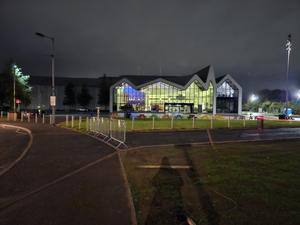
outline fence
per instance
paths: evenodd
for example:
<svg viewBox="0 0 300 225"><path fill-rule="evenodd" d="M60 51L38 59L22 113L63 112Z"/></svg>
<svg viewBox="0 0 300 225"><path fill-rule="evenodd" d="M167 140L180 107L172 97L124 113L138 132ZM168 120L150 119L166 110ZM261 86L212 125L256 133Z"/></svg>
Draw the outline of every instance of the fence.
<svg viewBox="0 0 300 225"><path fill-rule="evenodd" d="M155 117L149 118L136 118L126 119L127 130L132 131L155 130L188 129L210 129L225 128L229 129L238 128L257 128L258 124L257 120L253 120L247 119L243 116L228 116L214 115L216 116L208 115L204 115L197 118L196 117L186 118L171 117L165 118L159 118ZM267 128L290 127L300 127L300 121L292 120L282 120L265 118L264 121L264 127Z"/></svg>
<svg viewBox="0 0 300 225"><path fill-rule="evenodd" d="M128 129L132 131L139 130L143 130L166 129L203 129L226 128L245 128L247 125L252 127L256 125L256 121L248 121L243 117L237 117L231 116L224 117L207 115L200 118L193 117L189 118L180 118L176 117L160 118L155 117L149 118L135 118L127 119L126 121Z"/></svg>
<svg viewBox="0 0 300 225"><path fill-rule="evenodd" d="M113 140L119 143L117 145L121 144L125 145L126 139L126 123L124 120L114 119L102 117L99 118L95 117L88 117L82 118L82 116L78 116L78 117L66 115L66 118L65 123L66 127L75 128L82 130L89 131L93 133L93 134L97 136L101 136L103 140L108 141L106 142Z"/></svg>
<svg viewBox="0 0 300 225"><path fill-rule="evenodd" d="M41 123L45 124L47 123L51 124L51 122L53 119L51 115L47 116L45 116L45 114L38 115L37 113L33 114L34 113L18 112L19 113L7 112L1 111L0 114L0 120L13 121L25 122L30 123Z"/></svg>

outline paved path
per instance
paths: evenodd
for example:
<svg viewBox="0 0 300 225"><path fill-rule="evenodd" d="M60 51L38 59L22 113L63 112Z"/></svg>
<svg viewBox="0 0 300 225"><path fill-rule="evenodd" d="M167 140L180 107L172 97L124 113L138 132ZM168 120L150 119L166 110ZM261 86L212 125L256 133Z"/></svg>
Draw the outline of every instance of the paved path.
<svg viewBox="0 0 300 225"><path fill-rule="evenodd" d="M29 137L27 133L18 129L5 127L7 128L5 128L0 126L0 173L12 163L21 155L23 150L25 149L27 144L29 140Z"/></svg>
<svg viewBox="0 0 300 225"><path fill-rule="evenodd" d="M209 141L207 130L195 130L193 131L175 131L161 132L157 131L151 132L128 132L127 135L127 142L126 142L129 147L134 147L152 145L157 145L174 144L178 145L194 143L205 143ZM238 140L245 141L266 140L283 139L296 138L300 138L300 128L279 128L275 129L265 129L261 131L254 129L220 129L210 130L211 137L214 142L234 141Z"/></svg>
<svg viewBox="0 0 300 225"><path fill-rule="evenodd" d="M93 138L68 130L45 125L25 124L18 124L28 128L32 131L33 137L33 144L28 154L17 165L4 175L0 177L0 225L42 225L52 224L73 225L80 224L84 225L95 224L118 224L126 225L132 223L130 208L128 202L127 194L119 162L118 156L114 150L109 148Z"/></svg>

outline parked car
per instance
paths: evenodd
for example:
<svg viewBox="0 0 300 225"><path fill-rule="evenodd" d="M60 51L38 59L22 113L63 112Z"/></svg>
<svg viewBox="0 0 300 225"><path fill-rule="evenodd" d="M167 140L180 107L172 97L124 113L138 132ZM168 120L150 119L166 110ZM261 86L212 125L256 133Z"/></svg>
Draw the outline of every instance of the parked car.
<svg viewBox="0 0 300 225"><path fill-rule="evenodd" d="M145 119L147 117L143 114L139 114L137 117L137 119Z"/></svg>

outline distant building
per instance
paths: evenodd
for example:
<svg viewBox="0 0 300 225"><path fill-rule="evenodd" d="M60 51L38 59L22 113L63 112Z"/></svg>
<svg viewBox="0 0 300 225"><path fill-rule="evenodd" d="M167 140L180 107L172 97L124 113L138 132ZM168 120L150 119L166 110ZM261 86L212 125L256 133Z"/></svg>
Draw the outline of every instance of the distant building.
<svg viewBox="0 0 300 225"><path fill-rule="evenodd" d="M65 96L65 88L68 83L72 83L74 86L75 95L80 92L82 85L86 85L88 89L91 96L93 97L88 108L93 109L97 106L98 94L98 89L99 79L95 78L74 78L60 77L56 77L55 80L56 102L56 110L63 110L68 109L68 106L63 105L63 101ZM28 108L33 110L40 108L44 110L50 109L49 97L51 94L51 77L37 76L31 76L30 80L30 84L32 87L32 99L31 103ZM82 106L76 105L75 108L79 108Z"/></svg>
<svg viewBox="0 0 300 225"><path fill-rule="evenodd" d="M241 114L242 106L242 88L229 74L216 78L212 67L209 66L193 74L173 76L126 75L111 77L106 77L106 81L110 87L106 94L109 95L109 108L110 112L121 112L126 106L130 105L134 111L141 112L168 112L191 113L224 113ZM56 110L64 110L69 108L63 105L65 87L69 83L73 83L76 95L80 92L82 85L85 85L88 89L90 94L93 98L87 108L94 109L98 104L98 94L104 77L94 78L77 78L57 77L55 80L57 103ZM41 108L46 110L50 109L49 102L49 97L51 93L51 77L31 77L30 84L32 87L32 103L28 108L33 109ZM75 108L82 108L76 104Z"/></svg>

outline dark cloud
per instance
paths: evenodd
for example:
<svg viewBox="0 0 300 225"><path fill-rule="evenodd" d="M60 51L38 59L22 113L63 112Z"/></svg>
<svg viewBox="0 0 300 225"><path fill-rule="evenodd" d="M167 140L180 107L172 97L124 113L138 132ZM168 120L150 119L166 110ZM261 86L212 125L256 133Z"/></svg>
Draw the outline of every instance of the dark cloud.
<svg viewBox="0 0 300 225"><path fill-rule="evenodd" d="M284 46L288 32L293 34L293 47L291 61L291 80L300 75L300 47L296 47L300 40L300 0L253 0L249 1L229 0L208 0L204 1L194 0L92 0L88 1L80 0L65 1L59 0L46 1L40 0L0 0L0 26L1 30L0 53L1 64L11 56L31 75L45 75L49 73L49 59L47 55L50 48L50 42L33 35L37 31L56 37L57 76L98 76L104 73L111 74L136 74L140 70L144 74L158 74L161 66L164 73L171 74L182 74L191 73L209 64L213 65L217 74L230 73L248 89L256 89L267 85L271 88L282 85L284 78L286 59L286 54Z"/></svg>

